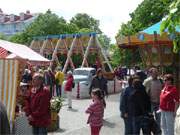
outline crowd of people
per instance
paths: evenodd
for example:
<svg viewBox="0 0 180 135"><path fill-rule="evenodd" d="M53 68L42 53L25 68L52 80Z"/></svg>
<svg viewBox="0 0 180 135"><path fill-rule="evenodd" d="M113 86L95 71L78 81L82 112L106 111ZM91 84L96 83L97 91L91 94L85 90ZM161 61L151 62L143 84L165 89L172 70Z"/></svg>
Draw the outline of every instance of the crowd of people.
<svg viewBox="0 0 180 135"><path fill-rule="evenodd" d="M62 90L62 85L64 80L66 79L66 83L64 87L64 89L66 92L68 100L68 107L72 109L71 93L73 85L74 79L73 81L73 76L71 71L68 71L66 77L64 74L61 70L61 68L58 68L53 72L51 68L49 68L46 70L39 69L34 72L26 68L22 76L20 84L20 88L18 92L17 101L16 113L18 117L18 115L22 115L22 111L26 116L29 122L29 123L32 127L33 134L39 134L39 135L43 134L47 134L47 129L48 127L51 123L51 118L50 101L53 96L61 96Z"/></svg>
<svg viewBox="0 0 180 135"><path fill-rule="evenodd" d="M175 115L179 101L179 94L176 88L173 84L174 80L172 74L167 74L160 78L158 72L157 68L151 68L147 74L143 73L143 71L137 70L134 75L128 77L128 86L124 88L121 93L120 104L121 117L123 118L125 127L125 135L139 135L142 128L143 135L150 135L153 133L159 135L163 132L164 135L174 135L174 125ZM54 73L49 67L48 70L44 70L40 69L35 72L25 69L21 79L19 94L17 98L17 102L16 113L20 115L23 111L33 129L33 134L47 134L47 129L51 122L50 100L54 96L61 96L62 85L64 80L67 79L64 88L67 95L68 107L70 110L72 107L72 89L74 86L74 80L72 72L69 70L65 76L60 67ZM104 109L106 108L106 104L105 97L108 97L107 79L103 75L102 69L98 69L92 81L89 92L92 102L89 107L85 111L89 116L87 122L90 126L91 131L91 135L99 135L101 128L103 125ZM5 107L0 103L0 112L3 117L0 117L0 121L7 121L6 125L1 123L0 130L3 134L10 134L10 128L6 113ZM127 77L122 77L122 76L118 79L127 79ZM127 72L122 74L126 76Z"/></svg>
<svg viewBox="0 0 180 135"><path fill-rule="evenodd" d="M142 80L140 76L136 74L128 79L128 87L127 87L122 91L120 105L121 117L123 118L125 127L125 135L139 135L141 128L144 135L151 135L151 133L153 133L159 135L162 133L165 135L174 135L174 128L175 114L180 100L178 91L174 85L173 84L174 80L172 74L166 74L162 77L164 78L159 78L158 74L158 70L155 68L151 68L149 71L149 75L147 75L148 77L144 80Z"/></svg>

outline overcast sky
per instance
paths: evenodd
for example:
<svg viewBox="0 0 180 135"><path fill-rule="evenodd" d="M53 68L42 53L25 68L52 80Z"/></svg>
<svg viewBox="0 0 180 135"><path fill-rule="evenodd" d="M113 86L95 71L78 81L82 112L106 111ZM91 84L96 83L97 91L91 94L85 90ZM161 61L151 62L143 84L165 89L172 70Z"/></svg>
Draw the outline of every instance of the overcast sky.
<svg viewBox="0 0 180 135"><path fill-rule="evenodd" d="M39 12L43 12L43 13L49 9L53 12L63 17L68 20L77 13L86 13L99 20L100 20L100 27L104 33L110 37L111 37L112 41L112 42L116 42L114 38L118 31L122 22L126 22L130 19L129 14L129 13L133 12L136 8L143 0L0 0L0 7L5 13L12 14L10 13L18 14L21 12L25 12L26 10L30 10L30 12L34 13Z"/></svg>

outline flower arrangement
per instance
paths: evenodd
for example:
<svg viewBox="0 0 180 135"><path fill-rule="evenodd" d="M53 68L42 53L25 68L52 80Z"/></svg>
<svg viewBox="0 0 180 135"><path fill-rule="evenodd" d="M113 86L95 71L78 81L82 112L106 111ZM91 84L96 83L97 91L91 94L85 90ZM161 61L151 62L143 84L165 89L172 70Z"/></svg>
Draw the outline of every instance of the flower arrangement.
<svg viewBox="0 0 180 135"><path fill-rule="evenodd" d="M51 111L54 111L58 113L60 110L63 104L63 98L59 97L52 97L52 99L50 101L50 105Z"/></svg>

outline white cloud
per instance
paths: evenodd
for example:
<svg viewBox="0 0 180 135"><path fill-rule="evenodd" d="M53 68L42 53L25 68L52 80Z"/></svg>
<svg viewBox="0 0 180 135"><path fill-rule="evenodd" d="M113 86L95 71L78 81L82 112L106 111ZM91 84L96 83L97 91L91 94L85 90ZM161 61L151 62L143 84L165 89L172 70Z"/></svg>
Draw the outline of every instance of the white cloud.
<svg viewBox="0 0 180 135"><path fill-rule="evenodd" d="M32 12L44 12L48 10L46 9L51 9L51 10L59 15L64 17L67 19L69 19L77 13L87 13L89 14L100 21L100 27L104 33L111 37L112 41L115 42L114 38L119 29L122 22L126 22L130 19L129 14L129 13L133 12L136 8L143 0L0 0L2 10L7 13L13 13L17 14L24 11L29 10Z"/></svg>

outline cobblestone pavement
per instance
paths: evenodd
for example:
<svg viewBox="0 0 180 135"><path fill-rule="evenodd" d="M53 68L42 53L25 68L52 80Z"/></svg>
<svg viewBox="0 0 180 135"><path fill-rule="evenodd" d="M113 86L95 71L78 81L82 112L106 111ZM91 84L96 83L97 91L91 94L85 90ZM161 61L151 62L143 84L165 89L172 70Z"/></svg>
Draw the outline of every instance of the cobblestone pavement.
<svg viewBox="0 0 180 135"><path fill-rule="evenodd" d="M51 133L48 134L51 135L90 135L90 130L88 125L86 124L88 115L86 113L85 115L85 110L89 105L91 102L91 100L89 99L82 99L78 100L74 99L73 102L73 109L68 109L65 101L65 105L61 110L59 115L60 117L60 128L58 131ZM101 135L123 135L124 132L123 123L122 119L120 118L119 107L119 94L113 94L115 95L110 95L107 100L107 106L105 110L104 122L104 126L103 126L101 131Z"/></svg>

